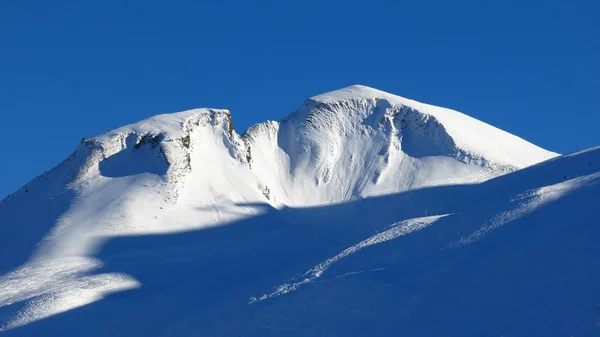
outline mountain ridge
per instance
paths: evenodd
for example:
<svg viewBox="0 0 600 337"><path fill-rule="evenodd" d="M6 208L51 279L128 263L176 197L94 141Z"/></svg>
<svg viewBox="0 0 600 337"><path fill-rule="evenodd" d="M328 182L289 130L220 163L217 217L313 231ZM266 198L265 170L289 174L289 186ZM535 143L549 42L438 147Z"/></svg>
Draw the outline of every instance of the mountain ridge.
<svg viewBox="0 0 600 337"><path fill-rule="evenodd" d="M388 145L373 145L382 152L383 160L387 162L399 151L415 158L437 156L452 157L465 164L474 164L500 173L512 171L553 157L557 154L539 148L519 138L453 110L435 107L361 85L355 85L308 98L298 109L279 121L269 121L250 126L241 136L233 129L233 120L229 110L205 108L193 109L176 113L153 116L139 122L115 129L90 139L84 139L82 143L68 159L78 158L86 162L74 176L84 175L89 168L122 151L134 149L138 150L145 145L158 149L157 157L162 157L168 166L178 169L159 169L176 180L191 170L190 149L191 133L204 128L221 129L225 132L223 138L232 157L252 168L252 146L263 141L262 136L273 146L283 149L285 153L277 158L290 157L289 151L311 151L312 160L319 160L325 151L342 151L339 147L340 141L347 141L346 136L351 133L361 132L358 138L371 135L382 138ZM330 163L324 168L317 168L315 182L320 183L329 181L334 164ZM285 147L304 138L303 150ZM280 132L283 125L288 137L301 137L284 143ZM457 116L468 124L462 130L452 118ZM323 144L315 144L311 137L323 138L328 149L323 149ZM485 154L486 150L476 144L482 142L493 150L493 155ZM156 170L161 164L141 160ZM499 139L512 145L507 147L496 146ZM439 116L450 113L440 122ZM448 122L454 128L449 134ZM488 142L489 134L496 135ZM28 189L26 184L20 191Z"/></svg>
<svg viewBox="0 0 600 337"><path fill-rule="evenodd" d="M407 334L413 336L452 335L548 335L584 331L593 336L596 318L590 311L600 280L595 263L598 214L588 205L600 194L600 148L559 156L457 112L425 105L405 105L396 96L357 85L308 99L286 119L255 124L240 136L234 129L230 111L221 109L197 109L155 116L81 142L75 152L62 163L0 202L0 323L1 333L16 336L42 335L190 336L195 335L322 335L327 332L350 336ZM546 305L554 298L564 306ZM538 307L539 298L549 299Z"/></svg>

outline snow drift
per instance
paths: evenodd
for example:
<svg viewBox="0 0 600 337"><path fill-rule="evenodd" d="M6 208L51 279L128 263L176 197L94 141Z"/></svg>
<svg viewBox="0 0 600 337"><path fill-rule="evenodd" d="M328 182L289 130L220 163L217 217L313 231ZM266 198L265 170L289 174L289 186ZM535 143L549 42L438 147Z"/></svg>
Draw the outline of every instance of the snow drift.
<svg viewBox="0 0 600 337"><path fill-rule="evenodd" d="M596 223L600 220L592 205L599 197L600 148L560 157L512 135L453 110L431 106L362 86L354 86L310 98L286 119L258 124L239 135L227 110L199 109L154 117L84 141L67 160L0 202L0 331L8 335L112 335L116 336L269 335L324 336L405 335L592 336L598 334L599 311L593 295L600 290Z"/></svg>

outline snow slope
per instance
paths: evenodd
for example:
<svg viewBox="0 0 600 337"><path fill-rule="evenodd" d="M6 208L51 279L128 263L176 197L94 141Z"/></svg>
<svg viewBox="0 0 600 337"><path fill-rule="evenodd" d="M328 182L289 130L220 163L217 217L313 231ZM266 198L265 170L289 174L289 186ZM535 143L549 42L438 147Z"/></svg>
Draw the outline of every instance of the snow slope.
<svg viewBox="0 0 600 337"><path fill-rule="evenodd" d="M227 110L199 109L159 116L83 141L70 158L0 202L0 331L7 335L166 336L370 335L535 336L597 336L600 316L594 295L600 288L596 245L598 216L591 206L599 197L600 148L560 157L523 140L452 110L427 105L362 86L354 86L311 98L283 121L260 123L238 136Z"/></svg>

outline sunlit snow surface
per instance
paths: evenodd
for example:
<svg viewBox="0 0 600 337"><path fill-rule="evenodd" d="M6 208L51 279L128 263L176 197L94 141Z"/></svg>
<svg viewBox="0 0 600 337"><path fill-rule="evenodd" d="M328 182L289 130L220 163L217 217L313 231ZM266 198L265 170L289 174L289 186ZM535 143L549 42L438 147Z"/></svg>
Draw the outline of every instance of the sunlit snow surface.
<svg viewBox="0 0 600 337"><path fill-rule="evenodd" d="M227 110L201 109L159 116L83 141L71 157L0 202L0 333L13 336L539 336L596 336L600 334L600 275L599 216L595 206L600 198L600 147L561 157L453 110L430 106L362 86L354 86L311 98L283 121L258 124L240 136L233 130L231 116Z"/></svg>

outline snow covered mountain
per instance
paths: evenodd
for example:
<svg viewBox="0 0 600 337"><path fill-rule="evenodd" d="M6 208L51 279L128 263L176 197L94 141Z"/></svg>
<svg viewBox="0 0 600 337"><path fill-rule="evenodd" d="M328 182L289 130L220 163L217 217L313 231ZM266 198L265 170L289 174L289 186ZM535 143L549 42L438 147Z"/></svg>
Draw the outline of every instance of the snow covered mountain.
<svg viewBox="0 0 600 337"><path fill-rule="evenodd" d="M286 119L258 124L237 135L228 110L200 109L158 116L83 141L69 158L0 202L0 331L8 335L87 336L291 336L381 336L398 335L421 336L597 336L600 313L595 296L600 289L596 224L600 218L591 206L599 199L600 148L561 157L496 128L452 110L427 105L363 86L353 86L310 98Z"/></svg>
<svg viewBox="0 0 600 337"><path fill-rule="evenodd" d="M279 123L269 122L252 127L244 135L249 147L253 165L261 172L260 183L269 188L275 199L287 205L302 205L337 202L357 197L402 191L419 187L460 182L475 182L548 159L556 155L500 130L455 111L423 104L363 86L354 86L314 97L308 100L295 112Z"/></svg>

